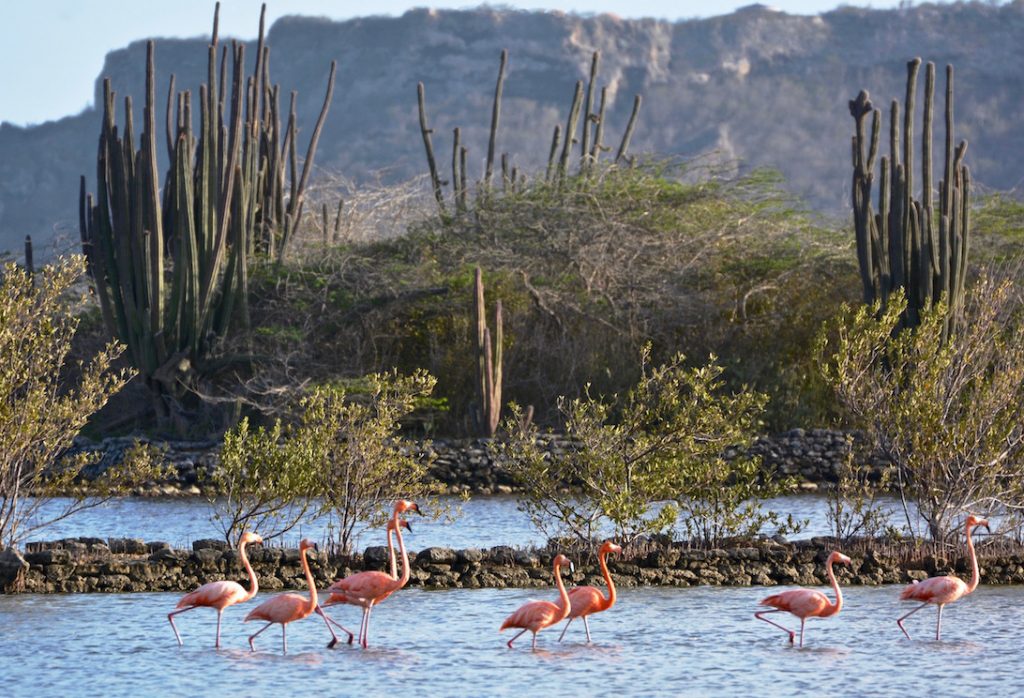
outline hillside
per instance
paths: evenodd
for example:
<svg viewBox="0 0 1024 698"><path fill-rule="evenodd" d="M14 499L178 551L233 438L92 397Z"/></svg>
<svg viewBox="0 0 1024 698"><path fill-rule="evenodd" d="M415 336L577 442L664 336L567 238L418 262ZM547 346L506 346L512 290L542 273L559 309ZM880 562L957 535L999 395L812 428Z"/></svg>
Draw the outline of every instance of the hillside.
<svg viewBox="0 0 1024 698"><path fill-rule="evenodd" d="M416 113L416 82L424 81L439 154L446 161L453 125L462 126L472 162L480 167L485 151L491 97L501 48L510 52L499 150L511 152L520 168L535 166L546 154L552 128L567 110L574 81L585 76L592 50L602 51L601 82L609 86L610 112L607 141L617 142L637 92L646 99L632 150L692 155L716 151L747 166L770 166L782 171L791 190L822 211L841 211L849 192L849 140L852 128L846 101L866 87L881 106L903 92L906 60L914 56L957 66L957 135L971 142L969 161L979 182L990 188L1010 189L1024 182L1024 123L1024 0L997 7L986 4L928 5L889 11L842 8L816 17L791 16L757 6L712 19L669 22L498 10L447 11L413 10L398 18L373 17L341 22L292 16L276 22L269 31L272 76L285 90L298 89L300 123L310 130L320 104L329 61L338 60L339 72L333 107L320 144L317 165L357 179L382 169L391 180L422 173L425 167ZM0 249L19 250L26 232L39 241L61 238L67 249L77 236L77 181L82 172L93 176L99 113L92 109L75 116L29 128L0 125ZM165 90L170 72L176 73L179 87L198 84L205 69L205 39L157 41L158 94ZM142 98L145 45L140 41L108 55L102 74L112 77L116 92Z"/></svg>

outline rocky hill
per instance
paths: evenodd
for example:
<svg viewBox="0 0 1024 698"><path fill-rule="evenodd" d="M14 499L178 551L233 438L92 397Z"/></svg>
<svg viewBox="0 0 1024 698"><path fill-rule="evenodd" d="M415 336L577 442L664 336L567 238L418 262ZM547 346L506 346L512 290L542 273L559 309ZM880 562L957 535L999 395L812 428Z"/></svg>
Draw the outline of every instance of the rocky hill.
<svg viewBox="0 0 1024 698"><path fill-rule="evenodd" d="M356 179L382 169L393 180L425 171L416 110L416 82L424 81L439 155L451 147L451 127L461 125L473 167L482 167L499 52L506 47L510 54L499 149L510 153L519 167L535 167L546 155L552 129L565 115L575 81L585 76L593 49L602 51L601 82L609 87L610 111L607 141L616 143L637 92L646 99L632 150L693 156L714 151L747 167L768 166L782 171L789 188L820 210L841 211L848 197L850 119L846 102L864 87L883 105L903 92L906 60L916 56L957 67L957 134L971 142L969 160L978 181L991 188L1011 189L1024 182L1024 0L999 6L974 3L881 10L843 8L818 16L792 16L757 5L717 18L674 22L490 9L463 11L413 10L398 18L372 17L339 22L303 17L282 18L269 29L272 76L286 90L299 90L299 119L309 133L319 107L330 60L339 61L338 83L317 159L318 165ZM100 114L91 108L78 115L31 128L0 125L0 249L18 250L26 232L38 240L61 239L70 248L76 235L78 176L93 173ZM160 40L157 44L158 91L165 90L170 72L176 73L179 86L197 86L205 69L205 40ZM142 98L145 43L138 42L108 55L102 74L112 78L116 92Z"/></svg>

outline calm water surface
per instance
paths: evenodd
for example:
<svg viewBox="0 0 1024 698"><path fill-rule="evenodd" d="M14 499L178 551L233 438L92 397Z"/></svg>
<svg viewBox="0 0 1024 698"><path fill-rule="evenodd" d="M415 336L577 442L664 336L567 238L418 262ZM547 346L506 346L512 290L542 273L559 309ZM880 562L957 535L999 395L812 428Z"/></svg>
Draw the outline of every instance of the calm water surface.
<svg viewBox="0 0 1024 698"><path fill-rule="evenodd" d="M790 696L795 695L1021 695L1024 689L1022 630L1024 623L1024 587L980 587L972 596L945 610L943 642L933 642L935 610L922 611L907 622L915 640L903 639L893 620L908 608L897 601L898 587L848 589L844 611L836 618L809 622L805 649L789 648L784 633L751 618L757 602L768 589L702 588L681 589L626 589L614 609L592 619L593 645L586 645L575 623L565 643L556 643L558 631L542 631L534 653L525 634L511 651L496 630L506 615L538 591L500 590L401 591L374 612L370 649L325 649L328 634L316 616L289 626L289 655L281 656L279 630L273 627L258 638L257 653L248 652L246 637L260 626L241 623L246 606L227 610L221 651L212 650L215 613L204 608L178 617L186 646L178 648L165 616L179 595L160 594L0 595L0 674L6 696L405 695L411 696L582 695ZM337 612L340 621L357 624L355 608Z"/></svg>
<svg viewBox="0 0 1024 698"><path fill-rule="evenodd" d="M137 537L146 540L162 540L186 546L196 539L221 537L219 530L211 520L211 505L201 498L124 498L111 501L99 508L88 510L47 528L30 540L45 540L77 536L114 537ZM457 499L446 500L462 511L453 523L411 517L415 533L406 541L412 550L433 546L446 546L456 548L544 544L546 539L532 527L527 516L519 510L514 497L493 496L476 498L463 502ZM828 503L824 496L804 494L777 498L767 502L765 507L809 522L808 527L794 537L798 538L829 534L826 512ZM328 537L330 519L309 517L285 537L293 543L306 536L322 542ZM897 501L889 497L884 502L894 525L902 525L902 512ZM382 543L383 535L379 531L361 534L359 546Z"/></svg>

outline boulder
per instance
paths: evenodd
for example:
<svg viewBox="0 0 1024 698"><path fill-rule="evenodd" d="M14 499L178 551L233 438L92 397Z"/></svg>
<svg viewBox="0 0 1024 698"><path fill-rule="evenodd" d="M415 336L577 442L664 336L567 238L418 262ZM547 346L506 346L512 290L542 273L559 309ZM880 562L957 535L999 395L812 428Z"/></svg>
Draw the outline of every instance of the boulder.
<svg viewBox="0 0 1024 698"><path fill-rule="evenodd" d="M72 555L70 551L63 549L47 549L28 553L24 556L28 563L35 565L65 564L71 563Z"/></svg>
<svg viewBox="0 0 1024 698"><path fill-rule="evenodd" d="M363 554L364 565L366 569L377 570L382 570L387 567L389 560L389 554L386 546L375 545L367 547Z"/></svg>
<svg viewBox="0 0 1024 698"><path fill-rule="evenodd" d="M416 562L420 564L446 565L450 565L456 561L457 557L454 549L446 547L429 547L419 552L416 558Z"/></svg>
<svg viewBox="0 0 1024 698"><path fill-rule="evenodd" d="M224 540L216 539L201 539L193 542L192 547L194 552L205 549L210 549L223 552L232 548Z"/></svg>
<svg viewBox="0 0 1024 698"><path fill-rule="evenodd" d="M151 551L143 540L139 538L108 538L107 544L111 552L115 554L146 554Z"/></svg>
<svg viewBox="0 0 1024 698"><path fill-rule="evenodd" d="M482 561L484 556L482 551L477 548L469 548L456 551L456 562L461 563L478 563Z"/></svg>
<svg viewBox="0 0 1024 698"><path fill-rule="evenodd" d="M24 586L25 576L29 569L29 564L17 549L9 547L0 550L0 592L9 593L21 591Z"/></svg>

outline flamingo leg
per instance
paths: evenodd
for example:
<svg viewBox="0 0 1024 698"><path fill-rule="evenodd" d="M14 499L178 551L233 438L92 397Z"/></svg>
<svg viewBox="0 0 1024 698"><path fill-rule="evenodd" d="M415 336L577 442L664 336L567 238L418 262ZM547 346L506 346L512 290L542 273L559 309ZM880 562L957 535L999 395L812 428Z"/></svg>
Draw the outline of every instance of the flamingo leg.
<svg viewBox="0 0 1024 698"><path fill-rule="evenodd" d="M338 638L331 626L331 624L326 615L319 605L316 606L315 612L323 618L326 626L332 636L332 640L327 647L332 649L337 644Z"/></svg>
<svg viewBox="0 0 1024 698"><path fill-rule="evenodd" d="M587 616L583 616L583 620L585 628L587 640L587 644L591 643L591 638Z"/></svg>
<svg viewBox="0 0 1024 698"><path fill-rule="evenodd" d="M215 648L220 649L221 625L223 609L218 609L217 614L217 627L215 644Z"/></svg>
<svg viewBox="0 0 1024 698"><path fill-rule="evenodd" d="M561 642L569 626L574 619L575 618L569 618L564 627L563 626L563 630L558 639L558 642Z"/></svg>
<svg viewBox="0 0 1024 698"><path fill-rule="evenodd" d="M805 624L806 620L805 618L801 618L800 633L800 638L799 647L801 648L803 647L804 639Z"/></svg>
<svg viewBox="0 0 1024 698"><path fill-rule="evenodd" d="M273 622L268 622L265 626L248 638L248 641L250 645L251 651L255 651L254 640L256 637L272 625L273 625Z"/></svg>
<svg viewBox="0 0 1024 698"><path fill-rule="evenodd" d="M937 624L936 629L936 641L940 641L941 629L942 615L944 604L938 604Z"/></svg>
<svg viewBox="0 0 1024 698"><path fill-rule="evenodd" d="M363 607L362 615L359 632L358 643L365 648L364 637L366 629L368 613L368 607Z"/></svg>
<svg viewBox="0 0 1024 698"><path fill-rule="evenodd" d="M328 628L330 629L330 625L332 624L344 632L348 634L348 644L352 644L354 638L354 634L344 626L326 614L320 606L318 606L316 612L323 617L328 624ZM334 647L338 640L332 629L331 633L334 638L328 646L328 649Z"/></svg>
<svg viewBox="0 0 1024 698"><path fill-rule="evenodd" d="M532 640L531 649L532 651L536 651L536 649L537 633L535 632L534 631Z"/></svg>
<svg viewBox="0 0 1024 698"><path fill-rule="evenodd" d="M366 610L366 618L365 627L363 633L363 648L366 649L368 645L368 631L371 611L372 612L373 605L372 601Z"/></svg>
<svg viewBox="0 0 1024 698"><path fill-rule="evenodd" d="M168 614L168 619L171 625L177 639L179 645L183 645L183 642L178 631L174 622L173 617L178 614L195 609L198 606L190 606L188 607L174 611Z"/></svg>
<svg viewBox="0 0 1024 698"><path fill-rule="evenodd" d="M527 631L527 629L523 629L509 640L506 645L511 649L514 641Z"/></svg>
<svg viewBox="0 0 1024 698"><path fill-rule="evenodd" d="M282 640L283 654L287 654L287 646L286 629L287 623L282 623Z"/></svg>
<svg viewBox="0 0 1024 698"><path fill-rule="evenodd" d="M759 611L754 614L756 618L776 627L786 632L789 636L789 640L790 644L794 644L795 638L795 632L767 618L762 616L765 614L782 612L777 609L775 610Z"/></svg>
<svg viewBox="0 0 1024 698"><path fill-rule="evenodd" d="M911 637L904 626L903 621L909 617L929 604L929 602L925 602L901 617L897 620L897 624L909 640Z"/></svg>

